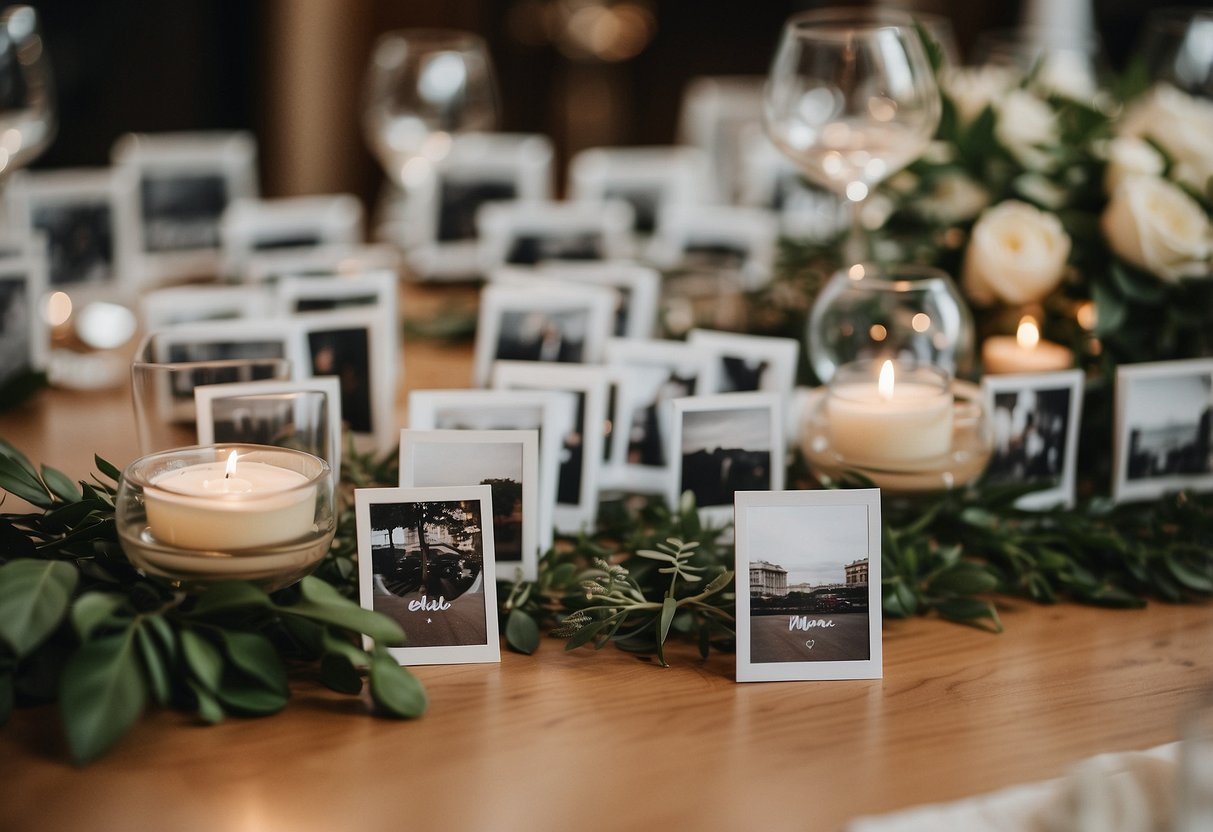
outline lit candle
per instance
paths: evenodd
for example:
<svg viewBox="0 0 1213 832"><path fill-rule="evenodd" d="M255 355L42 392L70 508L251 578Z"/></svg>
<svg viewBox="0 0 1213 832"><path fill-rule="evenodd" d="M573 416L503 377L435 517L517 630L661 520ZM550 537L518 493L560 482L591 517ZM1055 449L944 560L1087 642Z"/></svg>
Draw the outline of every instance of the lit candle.
<svg viewBox="0 0 1213 832"><path fill-rule="evenodd" d="M161 542L184 549L216 551L241 550L284 543L305 536L312 530L316 497L315 488L304 475L295 471L262 462L240 462L234 450L226 461L197 464L166 472L154 478L144 495L148 526L153 536Z"/></svg>
<svg viewBox="0 0 1213 832"><path fill-rule="evenodd" d="M987 337L982 346L982 360L984 371L989 374L1033 373L1065 370L1073 366L1073 357L1070 351L1060 344L1042 339L1035 319L1026 315L1020 322L1015 336L1002 335Z"/></svg>
<svg viewBox="0 0 1213 832"><path fill-rule="evenodd" d="M861 362L840 368L831 384L826 402L831 446L845 462L872 467L895 468L919 463L946 454L952 447L953 398L947 375L936 367L900 368L902 379L896 379L893 361L886 360L881 367L878 380L872 381L871 364Z"/></svg>

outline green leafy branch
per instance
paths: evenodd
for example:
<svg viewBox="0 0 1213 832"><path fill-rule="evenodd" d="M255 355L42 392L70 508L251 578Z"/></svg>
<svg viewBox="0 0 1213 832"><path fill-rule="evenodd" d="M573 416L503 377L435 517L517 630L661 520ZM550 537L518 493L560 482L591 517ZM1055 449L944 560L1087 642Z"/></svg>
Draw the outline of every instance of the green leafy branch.
<svg viewBox="0 0 1213 832"><path fill-rule="evenodd" d="M371 701L381 715L415 717L426 709L426 696L419 682L387 653L386 647L403 643L404 634L394 621L360 607L315 576L272 595L247 582L220 582L193 596L180 592L168 583L136 571L123 555L114 530L113 502L119 471L98 457L95 483L76 482L50 467L36 468L12 446L0 440L0 488L40 509L36 512L0 514L0 725L8 720L15 704L57 701L72 757L81 763L97 758L128 732L148 706L159 705L194 711L202 723L212 724L229 715L258 716L280 711L289 699L288 668L317 663L320 681L337 692L360 694L366 673ZM371 652L358 647L352 636L360 632L376 642Z"/></svg>

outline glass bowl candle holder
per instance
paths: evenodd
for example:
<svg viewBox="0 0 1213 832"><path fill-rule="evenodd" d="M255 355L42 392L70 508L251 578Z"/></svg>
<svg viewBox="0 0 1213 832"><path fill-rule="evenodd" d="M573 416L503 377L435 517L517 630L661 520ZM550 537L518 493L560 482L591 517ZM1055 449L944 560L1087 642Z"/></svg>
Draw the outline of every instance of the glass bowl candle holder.
<svg viewBox="0 0 1213 832"><path fill-rule="evenodd" d="M299 450L255 445L229 444L189 447L154 453L133 461L123 472L115 502L117 532L124 551L137 568L188 589L224 580L248 580L270 591L287 586L311 572L328 551L336 529L333 471L324 460Z"/></svg>
<svg viewBox="0 0 1213 832"><path fill-rule="evenodd" d="M837 479L851 472L865 476L887 492L904 494L945 490L965 485L983 474L993 449L992 431L981 390L971 383L953 380L939 368L889 360L852 362L840 368L829 386L812 390L805 405L800 440L809 467L817 477Z"/></svg>
<svg viewBox="0 0 1213 832"><path fill-rule="evenodd" d="M975 333L972 315L951 278L945 272L932 267L913 265L882 267L870 264L857 264L835 273L817 296L810 314L807 335L808 352L814 372L822 383L828 383L841 365L864 358L888 357L940 367L954 376L969 376L973 367Z"/></svg>

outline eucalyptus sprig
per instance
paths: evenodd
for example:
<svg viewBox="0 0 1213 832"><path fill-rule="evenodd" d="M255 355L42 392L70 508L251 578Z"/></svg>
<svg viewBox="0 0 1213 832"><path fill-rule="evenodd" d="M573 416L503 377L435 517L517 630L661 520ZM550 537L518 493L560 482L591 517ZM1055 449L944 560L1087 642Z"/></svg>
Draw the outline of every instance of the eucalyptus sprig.
<svg viewBox="0 0 1213 832"><path fill-rule="evenodd" d="M220 582L197 594L184 594L167 582L138 572L127 560L116 538L113 502L120 472L99 457L94 482L75 482L52 467L35 468L18 450L0 439L0 488L34 506L38 512L0 514L0 725L7 721L14 705L57 701L72 757L81 764L100 756L130 729L150 704L195 711L201 722L211 724L231 715L256 716L279 712L289 699L288 668L316 664L320 680L334 691L360 694L366 672L371 700L380 714L402 717L418 716L427 707L424 689L384 648L403 642L404 634L394 621L359 606L315 576L272 595L247 582ZM373 638L377 647L370 653L358 647L351 636L360 633Z"/></svg>

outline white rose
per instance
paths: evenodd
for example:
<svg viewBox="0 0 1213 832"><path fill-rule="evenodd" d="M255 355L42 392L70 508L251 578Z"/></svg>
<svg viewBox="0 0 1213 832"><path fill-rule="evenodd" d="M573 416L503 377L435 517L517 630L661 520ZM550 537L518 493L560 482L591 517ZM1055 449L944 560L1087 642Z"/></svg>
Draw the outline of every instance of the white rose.
<svg viewBox="0 0 1213 832"><path fill-rule="evenodd" d="M996 300L1015 305L1038 301L1051 292L1062 279L1072 243L1057 217L1024 202L1008 200L984 211L973 228L963 267L963 287L976 303L986 305Z"/></svg>
<svg viewBox="0 0 1213 832"><path fill-rule="evenodd" d="M1112 139L1106 146L1106 156L1107 162L1104 183L1106 193L1111 194L1126 177L1133 175L1160 176L1165 168L1165 160L1150 143L1139 137L1126 135Z"/></svg>
<svg viewBox="0 0 1213 832"><path fill-rule="evenodd" d="M1140 175L1128 177L1121 182L1101 217L1101 228L1113 252L1128 262L1147 270L1164 280L1174 282L1184 275L1207 271L1204 262L1210 257L1210 223L1200 205L1175 184L1160 178Z"/></svg>
<svg viewBox="0 0 1213 832"><path fill-rule="evenodd" d="M957 173L943 176L937 180L930 194L916 201L913 206L915 211L927 220L944 225L970 220L978 214L989 204L990 198L988 191L981 185L965 174Z"/></svg>
<svg viewBox="0 0 1213 832"><path fill-rule="evenodd" d="M1016 89L1006 93L995 105L998 118L995 127L995 137L1023 166L1035 170L1047 170L1053 167L1053 159L1041 146L1056 145L1059 140L1057 120L1052 108L1044 101L1026 90Z"/></svg>
<svg viewBox="0 0 1213 832"><path fill-rule="evenodd" d="M1018 82L1015 73L1008 68L987 65L979 67L949 67L944 69L940 79L945 93L955 106L961 125L971 124L987 106L993 103Z"/></svg>
<svg viewBox="0 0 1213 832"><path fill-rule="evenodd" d="M1192 97L1169 85L1160 84L1128 110L1118 132L1125 136L1148 137L1159 145L1175 162L1172 178L1191 186L1203 193L1207 193L1213 176L1213 103Z"/></svg>

